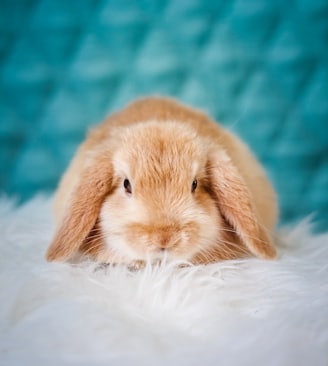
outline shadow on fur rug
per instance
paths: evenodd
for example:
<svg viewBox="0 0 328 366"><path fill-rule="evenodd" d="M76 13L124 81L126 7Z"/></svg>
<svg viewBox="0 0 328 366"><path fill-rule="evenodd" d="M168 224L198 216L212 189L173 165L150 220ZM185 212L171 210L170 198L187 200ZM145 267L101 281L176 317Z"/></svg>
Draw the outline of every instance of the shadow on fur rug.
<svg viewBox="0 0 328 366"><path fill-rule="evenodd" d="M328 234L315 236L310 233L309 222L304 222L290 230L285 230L277 261L266 261L255 259L222 262L214 265L177 269L171 266L148 268L138 272L132 272L120 267L101 268L94 264L73 265L46 263L43 255L53 232L49 200L37 198L21 208L14 209L9 201L0 200L0 365L11 365L169 365L317 365L328 365Z"/></svg>

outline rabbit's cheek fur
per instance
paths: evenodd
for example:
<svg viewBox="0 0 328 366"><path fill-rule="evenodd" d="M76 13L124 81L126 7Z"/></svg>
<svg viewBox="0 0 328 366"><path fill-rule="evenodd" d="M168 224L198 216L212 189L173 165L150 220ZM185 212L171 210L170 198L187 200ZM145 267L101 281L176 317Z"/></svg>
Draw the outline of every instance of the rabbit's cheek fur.
<svg viewBox="0 0 328 366"><path fill-rule="evenodd" d="M100 225L105 246L116 256L121 257L129 261L136 259L136 253L131 246L129 246L125 238L126 234L126 224L131 221L138 220L145 220L146 214L140 205L132 198L124 197L120 191L118 190L104 201L100 213Z"/></svg>

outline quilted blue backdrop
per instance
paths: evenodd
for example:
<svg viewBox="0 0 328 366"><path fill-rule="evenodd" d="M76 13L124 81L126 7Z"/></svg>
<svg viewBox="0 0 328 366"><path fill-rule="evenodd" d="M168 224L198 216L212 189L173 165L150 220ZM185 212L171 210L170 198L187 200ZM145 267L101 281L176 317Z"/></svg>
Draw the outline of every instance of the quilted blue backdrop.
<svg viewBox="0 0 328 366"><path fill-rule="evenodd" d="M88 127L134 98L147 94L159 94L170 95L205 110L236 132L250 144L266 167L279 195L283 222L289 222L315 211L320 229L328 228L328 0L320 0L78 0L0 0L0 191L26 199L40 191L51 192Z"/></svg>

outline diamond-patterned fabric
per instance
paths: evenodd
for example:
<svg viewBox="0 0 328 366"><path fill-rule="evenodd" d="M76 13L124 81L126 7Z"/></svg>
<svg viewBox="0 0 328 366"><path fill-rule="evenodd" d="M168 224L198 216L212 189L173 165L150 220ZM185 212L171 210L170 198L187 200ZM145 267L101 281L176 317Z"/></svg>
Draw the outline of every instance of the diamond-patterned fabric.
<svg viewBox="0 0 328 366"><path fill-rule="evenodd" d="M0 190L26 199L40 191L52 192L78 143L84 138L86 129L136 97L149 94L171 95L206 111L236 132L249 143L265 166L278 191L282 213L282 222L288 222L315 211L321 228L328 228L328 0L269 1L265 0L81 0L77 1L57 0L1 0L0 5Z"/></svg>

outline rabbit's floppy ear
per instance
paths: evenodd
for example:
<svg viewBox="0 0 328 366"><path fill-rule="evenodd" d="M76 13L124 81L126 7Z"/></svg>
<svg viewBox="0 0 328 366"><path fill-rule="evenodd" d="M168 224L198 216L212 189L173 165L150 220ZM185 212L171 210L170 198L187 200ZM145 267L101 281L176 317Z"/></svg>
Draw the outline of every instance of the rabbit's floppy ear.
<svg viewBox="0 0 328 366"><path fill-rule="evenodd" d="M106 196L111 191L113 178L111 161L103 154L102 156L91 160L88 165L82 172L76 185L73 189L68 200L64 216L58 227L53 240L48 249L46 255L47 261L62 261L70 259L78 250L94 226L98 217L102 204Z"/></svg>
<svg viewBox="0 0 328 366"><path fill-rule="evenodd" d="M252 197L252 195L245 181L239 172L237 168L226 154L221 151L212 154L209 158L207 167L211 194L213 195L221 214L237 235L246 246L251 253L257 257L265 259L273 259L276 255L276 251L270 234L266 228L264 228L258 215Z"/></svg>

